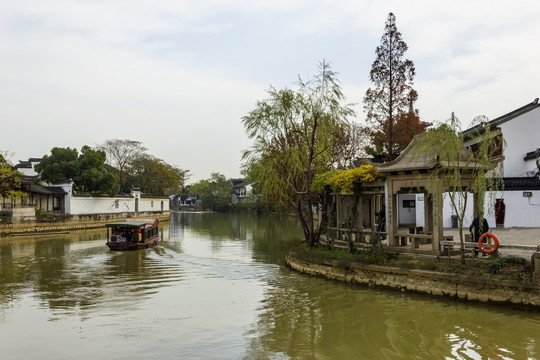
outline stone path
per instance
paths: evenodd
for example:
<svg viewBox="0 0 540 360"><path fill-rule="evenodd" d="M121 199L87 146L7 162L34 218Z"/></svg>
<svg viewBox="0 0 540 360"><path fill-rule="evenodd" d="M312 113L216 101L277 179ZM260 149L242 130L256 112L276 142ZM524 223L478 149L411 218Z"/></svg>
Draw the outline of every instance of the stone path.
<svg viewBox="0 0 540 360"><path fill-rule="evenodd" d="M494 234L499 240L499 244L502 245L500 252L503 256L518 256L530 259L533 253L540 250L540 228L519 228L491 228L490 232ZM451 228L444 228L444 235L450 235L454 236L454 241L459 241L459 230ZM468 228L464 228L464 234L469 234Z"/></svg>

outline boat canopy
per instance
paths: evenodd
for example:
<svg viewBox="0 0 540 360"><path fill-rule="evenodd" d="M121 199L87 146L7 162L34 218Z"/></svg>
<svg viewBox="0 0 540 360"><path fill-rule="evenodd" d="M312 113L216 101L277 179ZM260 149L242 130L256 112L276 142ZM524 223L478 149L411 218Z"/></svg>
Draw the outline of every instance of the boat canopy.
<svg viewBox="0 0 540 360"><path fill-rule="evenodd" d="M118 222L107 223L106 226L109 227L142 227L158 225L159 221L156 219L127 219L126 221Z"/></svg>

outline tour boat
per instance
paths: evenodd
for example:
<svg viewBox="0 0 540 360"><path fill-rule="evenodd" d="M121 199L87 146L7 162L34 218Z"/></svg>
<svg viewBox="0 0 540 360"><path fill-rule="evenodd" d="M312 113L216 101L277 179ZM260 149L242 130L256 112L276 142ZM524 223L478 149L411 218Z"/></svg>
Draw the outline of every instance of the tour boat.
<svg viewBox="0 0 540 360"><path fill-rule="evenodd" d="M120 251L127 250L131 250L147 248L156 244L160 238L158 227L159 221L156 219L128 219L122 222L114 222L106 224L107 230L107 241L106 245L112 250L116 250Z"/></svg>

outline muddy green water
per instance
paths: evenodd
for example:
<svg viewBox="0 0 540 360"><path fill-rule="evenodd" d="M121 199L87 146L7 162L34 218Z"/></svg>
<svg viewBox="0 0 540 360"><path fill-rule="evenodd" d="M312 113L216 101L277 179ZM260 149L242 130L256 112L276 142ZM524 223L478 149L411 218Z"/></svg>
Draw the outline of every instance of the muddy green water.
<svg viewBox="0 0 540 360"><path fill-rule="evenodd" d="M301 238L300 228L294 219L206 213L172 213L170 222L161 227L163 241L155 248L130 252L110 252L105 245L105 230L70 233L65 235L0 238L0 359L346 359L540 359L540 313L504 307L464 303L390 291L369 289L294 273L283 265L283 242Z"/></svg>

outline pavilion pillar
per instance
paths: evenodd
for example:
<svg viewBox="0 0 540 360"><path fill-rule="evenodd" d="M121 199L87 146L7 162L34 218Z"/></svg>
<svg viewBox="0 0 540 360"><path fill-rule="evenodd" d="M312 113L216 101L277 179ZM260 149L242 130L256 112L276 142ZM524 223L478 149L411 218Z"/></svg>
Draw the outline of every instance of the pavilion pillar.
<svg viewBox="0 0 540 360"><path fill-rule="evenodd" d="M433 230L433 199L431 194L426 192L424 195L424 232L427 234L432 234Z"/></svg>
<svg viewBox="0 0 540 360"><path fill-rule="evenodd" d="M388 233L388 244L391 246L399 246L398 241L395 236L398 231L398 225L397 216L398 210L397 199L397 195L395 194L393 181L390 181L390 185L388 189L387 196L387 204L388 202L387 210L388 213L387 216L388 225L387 223Z"/></svg>
<svg viewBox="0 0 540 360"><path fill-rule="evenodd" d="M433 227L433 241L432 246L433 250L440 250L440 243L443 239L443 213L442 215L443 209L443 195L441 190L437 190L433 195L433 223L432 221Z"/></svg>

